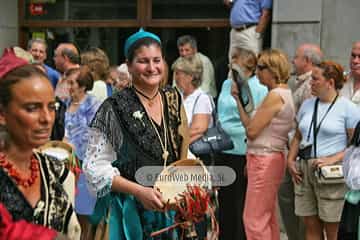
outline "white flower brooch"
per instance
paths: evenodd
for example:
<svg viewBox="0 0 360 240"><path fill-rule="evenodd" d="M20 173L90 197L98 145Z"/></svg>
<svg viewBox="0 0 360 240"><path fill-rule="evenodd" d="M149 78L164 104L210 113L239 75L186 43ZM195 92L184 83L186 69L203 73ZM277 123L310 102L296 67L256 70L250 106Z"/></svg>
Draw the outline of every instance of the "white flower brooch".
<svg viewBox="0 0 360 240"><path fill-rule="evenodd" d="M141 121L142 124L145 128L145 125L142 118L143 118L143 117L145 113L146 112L142 112L139 110L137 111L135 111L132 115L134 119Z"/></svg>

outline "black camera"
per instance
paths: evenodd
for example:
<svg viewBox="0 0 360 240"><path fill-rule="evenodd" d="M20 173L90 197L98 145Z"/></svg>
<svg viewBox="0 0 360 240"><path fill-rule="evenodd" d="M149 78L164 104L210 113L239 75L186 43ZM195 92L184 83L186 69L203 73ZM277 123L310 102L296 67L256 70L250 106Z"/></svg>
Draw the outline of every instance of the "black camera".
<svg viewBox="0 0 360 240"><path fill-rule="evenodd" d="M304 144L300 144L299 150L298 152L298 156L300 159L307 160L312 158L311 154L312 152L312 145L311 143L308 143Z"/></svg>

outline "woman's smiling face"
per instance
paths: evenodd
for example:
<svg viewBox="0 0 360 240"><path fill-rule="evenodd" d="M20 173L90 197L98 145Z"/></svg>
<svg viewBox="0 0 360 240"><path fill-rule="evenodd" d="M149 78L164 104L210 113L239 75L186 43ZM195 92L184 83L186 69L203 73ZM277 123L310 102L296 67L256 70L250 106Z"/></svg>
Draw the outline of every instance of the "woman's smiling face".
<svg viewBox="0 0 360 240"><path fill-rule="evenodd" d="M136 84L152 86L158 86L162 80L164 71L164 62L161 50L159 46L153 44L148 46L143 46L136 50L135 55L133 61L128 64L129 71L133 78L133 82Z"/></svg>

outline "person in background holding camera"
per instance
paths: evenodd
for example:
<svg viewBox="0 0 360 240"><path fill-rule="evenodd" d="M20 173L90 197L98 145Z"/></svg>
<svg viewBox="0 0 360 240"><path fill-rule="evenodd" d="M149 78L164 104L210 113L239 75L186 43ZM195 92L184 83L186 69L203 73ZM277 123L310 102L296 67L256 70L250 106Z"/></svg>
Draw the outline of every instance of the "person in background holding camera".
<svg viewBox="0 0 360 240"><path fill-rule="evenodd" d="M228 186L219 189L219 210L220 238L224 240L237 239L246 239L242 218L244 206L247 181L244 171L246 163L246 139L245 130L240 120L240 117L235 99L231 97L231 89L232 79L226 79L223 84L219 95L217 108L220 123L223 128L230 136L234 144L234 148L223 152L216 157L216 165L231 167L236 173L237 178L234 183ZM260 83L258 79L255 75L257 60L256 55L250 50L235 47L232 51L232 59L231 66L236 65L240 67L244 75L249 86L255 107L259 105L265 97L268 91L266 87Z"/></svg>
<svg viewBox="0 0 360 240"><path fill-rule="evenodd" d="M233 82L231 92L236 101L241 121L246 131L247 143L247 169L248 183L245 202L244 215L243 217L247 240L258 239L276 240L280 239L280 234L279 225L277 219L277 195L280 184L285 172L286 161L284 152L288 141L288 133L292 128L295 115L295 109L292 97L291 90L287 87L287 82L290 76L290 64L285 54L279 50L274 49L263 51L259 56L259 60L257 66L257 75L261 83L268 87L269 92L262 103L250 117L244 109L239 98L239 91L235 82Z"/></svg>
<svg viewBox="0 0 360 240"><path fill-rule="evenodd" d="M331 61L326 61L313 68L311 84L311 89L312 93L315 97L305 100L298 111L297 118L298 126L294 137L291 144L288 156L288 168L295 184L295 213L304 219L306 239L321 239L324 231L326 235L327 240L337 240L338 225L344 202L344 198L347 188L344 183L323 183L316 175L321 167L337 164L341 164L344 154L344 150L352 136L353 130L360 116L356 105L346 98L338 96L338 92L342 87L344 82L343 69L339 64ZM302 157L297 163L296 160L298 155Z"/></svg>

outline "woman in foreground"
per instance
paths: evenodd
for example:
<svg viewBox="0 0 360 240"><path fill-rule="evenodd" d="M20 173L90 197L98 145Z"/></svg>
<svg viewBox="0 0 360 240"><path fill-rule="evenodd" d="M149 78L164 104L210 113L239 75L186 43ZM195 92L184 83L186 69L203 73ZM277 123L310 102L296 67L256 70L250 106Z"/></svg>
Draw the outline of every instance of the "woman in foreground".
<svg viewBox="0 0 360 240"><path fill-rule="evenodd" d="M129 71L132 77L133 86L116 93L110 97L102 104L90 126L91 127L88 148L84 165L84 169L90 188L98 197L94 216L101 218L109 212L110 220L110 239L148 239L151 233L173 223L173 219L161 212L164 206L163 200L160 192L153 188L140 185L135 180L135 173L142 166L165 166L176 160L186 158L188 149L186 132L187 124L184 110L182 106L180 94L171 88L160 89L159 86L163 78L164 62L160 39L154 34L141 30L127 38L124 50ZM166 232L155 239L176 239L176 232Z"/></svg>
<svg viewBox="0 0 360 240"><path fill-rule="evenodd" d="M62 163L55 161L51 161L45 156L34 150L49 141L55 117L55 99L53 89L45 74L34 66L28 65L26 61L20 60L10 54L5 54L0 60L2 67L0 73L0 122L3 132L6 136L4 148L0 151L0 202L10 214L14 221L23 220L50 228L66 235L71 239L79 239L81 232L76 216L73 210L74 190L74 175L68 171Z"/></svg>

